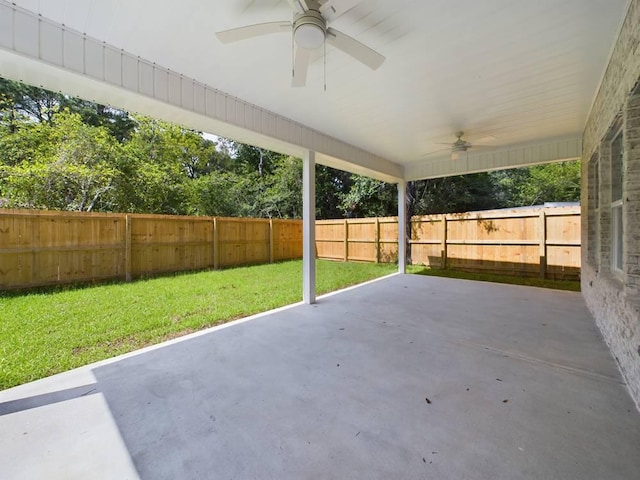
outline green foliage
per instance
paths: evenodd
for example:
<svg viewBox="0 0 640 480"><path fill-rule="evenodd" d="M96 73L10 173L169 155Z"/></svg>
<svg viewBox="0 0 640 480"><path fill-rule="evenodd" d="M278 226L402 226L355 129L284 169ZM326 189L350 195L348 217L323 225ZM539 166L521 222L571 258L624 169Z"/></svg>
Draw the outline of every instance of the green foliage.
<svg viewBox="0 0 640 480"><path fill-rule="evenodd" d="M256 191L261 185L256 175L241 175L231 172L215 172L195 179L190 185L191 197L189 214L216 216L231 216L252 217L260 209L256 202Z"/></svg>
<svg viewBox="0 0 640 480"><path fill-rule="evenodd" d="M126 112L109 107L22 83L0 78L0 124L11 133L22 123L26 120L41 123L51 123L58 112L68 111L78 114L87 125L107 128L112 136L121 141L129 137L134 127L134 123Z"/></svg>
<svg viewBox="0 0 640 480"><path fill-rule="evenodd" d="M398 194L396 185L376 180L369 177L358 175L353 175L353 183L348 191L340 194L341 203L339 208L344 212L344 216L349 217L373 217L380 216L397 215L397 202Z"/></svg>
<svg viewBox="0 0 640 480"><path fill-rule="evenodd" d="M108 209L111 205L115 179L118 173L113 164L117 155L117 143L104 127L92 127L83 123L79 115L61 111L51 123L31 124L25 125L7 141L7 149L2 148L6 137L0 139L0 146L7 156L0 169L0 194L8 207L87 211Z"/></svg>
<svg viewBox="0 0 640 480"><path fill-rule="evenodd" d="M262 204L261 216L271 218L302 218L302 160L291 157L280 156L272 161L273 173L267 181Z"/></svg>
<svg viewBox="0 0 640 480"><path fill-rule="evenodd" d="M515 169L496 172L493 175L499 185L505 206L519 206L540 204L546 202L576 202L580 200L580 173L581 167L579 161L566 162L542 165L526 168Z"/></svg>
<svg viewBox="0 0 640 480"><path fill-rule="evenodd" d="M10 131L17 125L12 122L19 122L25 118L30 119L39 123L46 122L50 122L56 112L65 101L64 95L21 83L0 78L0 109L3 113L0 117L3 121L3 125L8 126Z"/></svg>
<svg viewBox="0 0 640 480"><path fill-rule="evenodd" d="M500 202L498 185L490 173L473 174L409 182L406 195L412 200L411 215L422 215L440 213L450 213L497 208L504 206Z"/></svg>
<svg viewBox="0 0 640 480"><path fill-rule="evenodd" d="M320 219L332 219L344 217L344 212L342 209L342 199L350 190L355 176L347 172L322 165L316 164L316 217Z"/></svg>
<svg viewBox="0 0 640 480"><path fill-rule="evenodd" d="M252 172L256 172L262 177L271 174L281 156L280 154L257 147L240 143L230 142L234 145L232 150L235 152L235 156L239 170L243 173Z"/></svg>
<svg viewBox="0 0 640 480"><path fill-rule="evenodd" d="M146 117L136 117L136 129L130 140L123 144L123 153L118 168L121 173L118 184L118 204L121 210L132 212L175 214L184 214L187 210L188 191L184 163L191 153L190 149L193 145L189 136L180 135L182 129L174 125L150 119Z"/></svg>

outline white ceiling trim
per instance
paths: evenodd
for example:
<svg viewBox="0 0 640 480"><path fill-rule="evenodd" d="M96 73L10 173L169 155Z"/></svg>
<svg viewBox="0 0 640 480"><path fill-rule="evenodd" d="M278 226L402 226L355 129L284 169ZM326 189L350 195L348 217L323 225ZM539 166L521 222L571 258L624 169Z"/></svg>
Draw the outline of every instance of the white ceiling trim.
<svg viewBox="0 0 640 480"><path fill-rule="evenodd" d="M401 166L267 110L234 97L165 68L99 41L2 0L0 0L0 72L6 77L136 112L184 124L189 127L221 135L254 145L301 157L309 150L316 152L319 163L395 183L403 177Z"/></svg>
<svg viewBox="0 0 640 480"><path fill-rule="evenodd" d="M432 160L416 165L405 166L405 179L409 181L419 179L434 178L490 171L548 163L580 159L582 152L582 136L577 136L543 143L537 143L504 148L476 154L470 153L461 155L457 160L453 160L449 157Z"/></svg>

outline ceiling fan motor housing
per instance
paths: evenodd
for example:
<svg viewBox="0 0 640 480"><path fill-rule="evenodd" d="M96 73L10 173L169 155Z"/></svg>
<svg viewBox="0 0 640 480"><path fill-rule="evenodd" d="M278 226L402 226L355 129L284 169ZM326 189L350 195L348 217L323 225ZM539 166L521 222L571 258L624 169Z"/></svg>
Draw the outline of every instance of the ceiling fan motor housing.
<svg viewBox="0 0 640 480"><path fill-rule="evenodd" d="M451 148L452 152L456 152L467 151L467 150L471 145L467 142L462 140L458 140L453 144Z"/></svg>
<svg viewBox="0 0 640 480"><path fill-rule="evenodd" d="M323 45L326 37L326 23L320 12L315 10L308 10L296 16L293 26L293 32L295 43L299 47L311 50L317 49Z"/></svg>
<svg viewBox="0 0 640 480"><path fill-rule="evenodd" d="M471 147L471 144L461 138L464 134L464 132L463 131L459 131L454 134L457 138L457 140L453 143L452 148L452 152L462 152L467 151L468 148Z"/></svg>

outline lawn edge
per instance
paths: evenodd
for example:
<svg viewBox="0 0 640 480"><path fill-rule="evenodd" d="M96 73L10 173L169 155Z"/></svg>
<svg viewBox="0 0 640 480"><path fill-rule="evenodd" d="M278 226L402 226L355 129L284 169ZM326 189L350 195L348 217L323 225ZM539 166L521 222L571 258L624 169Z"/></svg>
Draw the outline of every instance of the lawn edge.
<svg viewBox="0 0 640 480"><path fill-rule="evenodd" d="M238 319L210 327L191 333L109 358L91 363L49 376L11 387L0 391L0 403L11 401L36 395L51 393L60 390L60 385L71 385L75 388L79 383L84 385L96 384L97 380L93 374L93 370L108 365L189 340L193 339L224 329L262 318L269 315L306 305L302 301L298 302L257 313ZM317 296L317 300L324 300L325 298L398 275L398 271L390 274Z"/></svg>

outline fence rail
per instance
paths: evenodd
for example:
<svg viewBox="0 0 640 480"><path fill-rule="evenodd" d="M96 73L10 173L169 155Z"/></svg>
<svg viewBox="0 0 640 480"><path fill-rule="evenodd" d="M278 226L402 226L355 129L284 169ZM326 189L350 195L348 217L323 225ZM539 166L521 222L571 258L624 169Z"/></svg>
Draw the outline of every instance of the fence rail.
<svg viewBox="0 0 640 480"><path fill-rule="evenodd" d="M110 214L19 210L0 210L0 289L26 288L46 285L115 279L129 279L162 273L263 263L302 258L302 224L300 220L258 219L127 214ZM413 262L435 267L557 278L578 278L580 270L580 212L578 207L485 212L417 217L412 218L410 246ZM393 262L397 259L397 217L327 220L316 221L316 250L318 258L346 261Z"/></svg>

